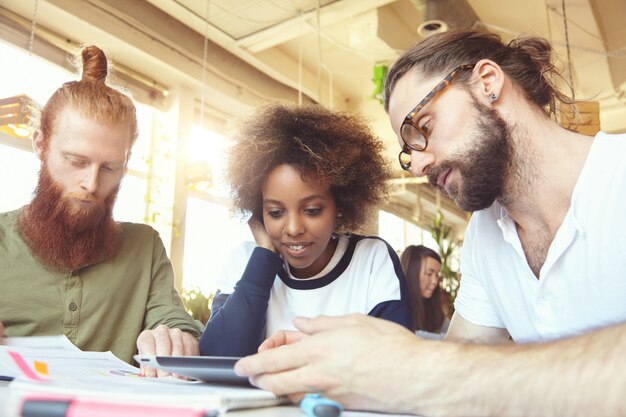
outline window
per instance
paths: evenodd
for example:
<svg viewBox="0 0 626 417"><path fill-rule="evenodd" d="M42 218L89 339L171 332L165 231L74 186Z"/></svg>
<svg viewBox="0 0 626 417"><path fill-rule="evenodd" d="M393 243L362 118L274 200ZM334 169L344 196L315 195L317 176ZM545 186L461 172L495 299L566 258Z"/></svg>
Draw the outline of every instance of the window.
<svg viewBox="0 0 626 417"><path fill-rule="evenodd" d="M438 246L436 242L432 237L429 231L421 228L416 225L388 212L381 210L379 213L379 236L388 242L399 254L409 245L417 245L421 244L436 250Z"/></svg>
<svg viewBox="0 0 626 417"><path fill-rule="evenodd" d="M63 83L76 78L73 74L36 56L30 56L22 50L0 41L0 54L4 62L12 64L0 66L0 78L12 81L0 83L0 97L8 97L20 94L26 94L42 106L58 87ZM113 214L117 220L141 222L144 220L145 204L147 163L150 147L151 129L154 113L159 111L147 105L136 103L140 134L133 150L133 155L129 164L129 173L123 181ZM33 152L9 146L0 132L0 188L2 195L0 202L0 212L17 209L30 201L37 182L40 163ZM30 145L23 147L28 149Z"/></svg>
<svg viewBox="0 0 626 417"><path fill-rule="evenodd" d="M17 209L26 204L30 201L37 182L39 167L40 164L34 153L4 145L0 138L0 167L2 167L0 178L0 190L2 190L2 198L0 198L0 213Z"/></svg>
<svg viewBox="0 0 626 417"><path fill-rule="evenodd" d="M255 241L246 223L240 222L235 218L231 217L228 207L221 204L190 197L187 201L187 209L185 233L184 273L183 288L190 288L198 287L206 296L217 288L217 280L231 252L243 241Z"/></svg>
<svg viewBox="0 0 626 417"><path fill-rule="evenodd" d="M228 190L223 175L225 170L226 154L229 144L228 139L210 130L194 126L191 132L188 149L187 166L193 170L192 181L187 186L188 190L185 233L184 273L183 288L198 287L205 295L214 292L217 287L217 280L231 252L243 241L255 241L245 221L232 217L228 205Z"/></svg>

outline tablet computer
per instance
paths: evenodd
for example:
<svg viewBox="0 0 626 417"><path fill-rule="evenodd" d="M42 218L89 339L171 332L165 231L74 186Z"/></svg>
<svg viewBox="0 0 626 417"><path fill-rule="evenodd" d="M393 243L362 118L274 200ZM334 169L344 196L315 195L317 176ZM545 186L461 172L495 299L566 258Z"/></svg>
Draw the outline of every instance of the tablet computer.
<svg viewBox="0 0 626 417"><path fill-rule="evenodd" d="M234 371L234 365L240 358L236 357L200 356L163 356L135 355L134 358L139 364L178 374L187 377L210 383L231 384L251 386L247 377L237 376Z"/></svg>

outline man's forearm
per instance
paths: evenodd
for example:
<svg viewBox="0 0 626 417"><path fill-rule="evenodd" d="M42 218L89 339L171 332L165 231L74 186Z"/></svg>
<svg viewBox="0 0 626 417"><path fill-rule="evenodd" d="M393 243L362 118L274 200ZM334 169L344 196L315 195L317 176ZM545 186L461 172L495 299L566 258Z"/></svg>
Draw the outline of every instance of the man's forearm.
<svg viewBox="0 0 626 417"><path fill-rule="evenodd" d="M438 360L448 361L430 365L433 379L424 374L424 378L431 381L435 389L424 398L416 398L415 402L420 405L418 411L429 415L504 416L532 415L551 416L605 415L618 416L626 415L626 407L621 399L626 391L626 363L622 356L626 349L626 323L585 335L547 344L495 346L443 343L438 354Z"/></svg>

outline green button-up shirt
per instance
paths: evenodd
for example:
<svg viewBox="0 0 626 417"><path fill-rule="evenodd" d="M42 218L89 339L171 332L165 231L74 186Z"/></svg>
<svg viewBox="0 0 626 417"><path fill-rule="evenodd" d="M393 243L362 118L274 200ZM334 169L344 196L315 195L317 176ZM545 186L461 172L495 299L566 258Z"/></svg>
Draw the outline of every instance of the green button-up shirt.
<svg viewBox="0 0 626 417"><path fill-rule="evenodd" d="M158 233L147 225L128 223L119 223L121 232L119 254L114 258L77 271L58 272L48 269L34 258L30 250L15 229L17 211L0 214L0 321L4 323L6 336L65 335L77 346L83 350L104 351L110 350L121 359L130 362L136 350L136 340L142 330L154 328L161 324L186 331L198 337L201 333L201 328L186 312L179 294L174 287L173 270Z"/></svg>

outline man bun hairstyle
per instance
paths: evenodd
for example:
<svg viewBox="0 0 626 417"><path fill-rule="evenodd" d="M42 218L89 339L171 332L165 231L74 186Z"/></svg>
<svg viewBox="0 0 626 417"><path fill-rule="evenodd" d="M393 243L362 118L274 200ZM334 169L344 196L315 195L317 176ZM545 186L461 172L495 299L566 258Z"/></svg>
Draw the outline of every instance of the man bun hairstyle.
<svg viewBox="0 0 626 417"><path fill-rule="evenodd" d="M450 72L458 66L465 64L474 64L483 59L489 59L497 63L522 91L528 100L534 103L550 116L557 117L557 102L570 105L575 103L572 86L568 84L555 64L555 57L550 43L541 37L521 36L505 45L498 34L477 30L454 30L434 35L415 44L405 51L392 66L385 81L384 96L384 107L388 112L389 98L398 80L409 71L418 71L425 77L432 77ZM465 71L457 76L455 83L462 85L468 82L471 72ZM559 80L569 87L571 97L561 92L556 85Z"/></svg>
<svg viewBox="0 0 626 417"><path fill-rule="evenodd" d="M138 136L137 125L137 119L135 106L129 94L120 87L110 82L110 67L105 53L99 48L95 46L86 46L81 53L73 63L82 75L80 81L73 81L67 82L54 92L39 115L39 127L43 134L45 146L49 146L49 139L53 132L57 118L65 108L69 108L87 118L92 119L99 123L114 125L129 124L132 145ZM37 120L34 125L37 127Z"/></svg>
<svg viewBox="0 0 626 417"><path fill-rule="evenodd" d="M97 47L93 46L88 46L83 49L81 53L82 59L82 76L81 81L86 82L99 82L104 84L109 74L108 70L109 66L105 55L103 51Z"/></svg>

